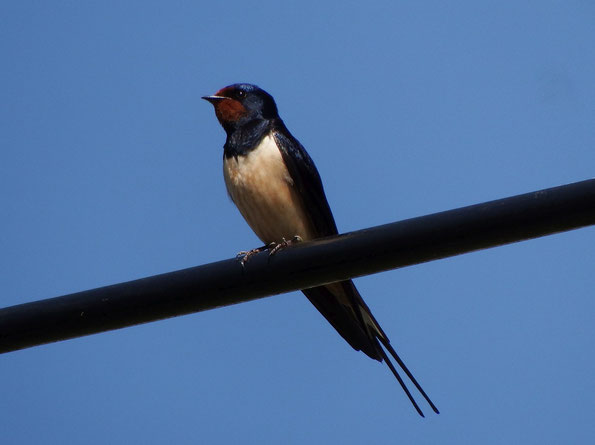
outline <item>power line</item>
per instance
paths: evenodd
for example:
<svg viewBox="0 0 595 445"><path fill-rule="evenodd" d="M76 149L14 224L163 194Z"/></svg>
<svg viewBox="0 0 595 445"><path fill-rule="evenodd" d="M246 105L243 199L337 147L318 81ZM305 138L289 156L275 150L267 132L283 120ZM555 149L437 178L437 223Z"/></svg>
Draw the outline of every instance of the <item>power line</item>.
<svg viewBox="0 0 595 445"><path fill-rule="evenodd" d="M583 227L595 224L595 179L571 184L406 220L292 246L270 257L266 252L253 256L243 268L236 258L49 299L8 307L0 310L0 353L6 352L229 305L290 291L370 274Z"/></svg>

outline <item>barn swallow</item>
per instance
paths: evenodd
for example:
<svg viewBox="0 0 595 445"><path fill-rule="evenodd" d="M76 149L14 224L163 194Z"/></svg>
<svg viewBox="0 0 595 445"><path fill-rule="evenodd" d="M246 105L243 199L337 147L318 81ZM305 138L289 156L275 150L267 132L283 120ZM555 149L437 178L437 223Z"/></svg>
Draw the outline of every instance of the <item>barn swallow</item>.
<svg viewBox="0 0 595 445"><path fill-rule="evenodd" d="M288 130L280 117L273 97L255 85L247 84L235 84L223 88L213 95L202 97L214 106L216 116L227 135L223 155L223 172L228 194L256 235L267 245L282 243L298 237L306 241L338 234L334 218L326 198L320 176L312 160L302 145ZM386 363L418 413L423 417L423 413L386 352L390 354L435 412L440 413L391 345L388 338L378 323L351 280L347 280L302 291L314 306L355 350L360 350L371 358Z"/></svg>

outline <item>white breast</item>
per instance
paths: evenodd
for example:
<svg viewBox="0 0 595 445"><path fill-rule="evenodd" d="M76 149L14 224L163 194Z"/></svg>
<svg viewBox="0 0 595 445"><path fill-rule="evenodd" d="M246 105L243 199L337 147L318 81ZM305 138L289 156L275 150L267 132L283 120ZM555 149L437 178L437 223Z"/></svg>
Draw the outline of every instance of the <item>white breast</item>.
<svg viewBox="0 0 595 445"><path fill-rule="evenodd" d="M283 239L290 239L297 235L305 240L314 238L314 234L300 198L273 137L268 134L256 148L244 156L225 158L223 167L226 186L229 194L245 219L256 234L264 243L279 242Z"/></svg>

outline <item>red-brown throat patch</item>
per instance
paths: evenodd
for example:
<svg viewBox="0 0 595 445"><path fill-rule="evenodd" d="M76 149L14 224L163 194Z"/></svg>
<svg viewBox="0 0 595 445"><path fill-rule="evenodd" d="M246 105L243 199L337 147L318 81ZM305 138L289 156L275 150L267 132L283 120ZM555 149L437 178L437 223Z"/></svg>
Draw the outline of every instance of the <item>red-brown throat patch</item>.
<svg viewBox="0 0 595 445"><path fill-rule="evenodd" d="M230 98L226 98L219 101L215 106L215 110L217 118L222 122L234 122L238 120L247 113L246 109L239 101Z"/></svg>

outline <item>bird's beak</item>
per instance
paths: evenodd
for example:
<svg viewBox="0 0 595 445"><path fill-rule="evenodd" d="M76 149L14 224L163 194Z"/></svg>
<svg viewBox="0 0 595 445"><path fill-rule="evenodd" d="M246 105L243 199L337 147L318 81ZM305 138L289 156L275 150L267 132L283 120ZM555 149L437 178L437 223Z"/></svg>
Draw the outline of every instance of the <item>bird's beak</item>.
<svg viewBox="0 0 595 445"><path fill-rule="evenodd" d="M214 105L222 100L227 99L229 98L222 96L211 95L213 96L203 96L202 99L206 100L212 104Z"/></svg>

